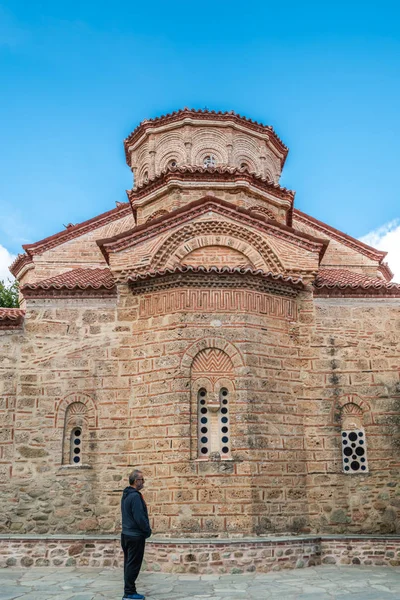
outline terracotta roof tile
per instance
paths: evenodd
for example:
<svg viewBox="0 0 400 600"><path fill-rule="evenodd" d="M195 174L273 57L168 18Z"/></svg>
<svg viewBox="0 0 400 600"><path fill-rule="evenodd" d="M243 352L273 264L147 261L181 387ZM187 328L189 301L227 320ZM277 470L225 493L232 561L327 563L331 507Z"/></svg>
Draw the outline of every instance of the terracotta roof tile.
<svg viewBox="0 0 400 600"><path fill-rule="evenodd" d="M76 292L83 291L115 291L115 282L113 276L108 268L85 269L79 268L61 274L51 278L34 283L28 283L22 286L21 290L24 296L29 297L36 297L36 292L51 291L72 291Z"/></svg>
<svg viewBox="0 0 400 600"><path fill-rule="evenodd" d="M25 311L21 309L15 308L0 308L0 329L12 329L20 327L22 325L25 313Z"/></svg>
<svg viewBox="0 0 400 600"><path fill-rule="evenodd" d="M186 266L179 266L169 269L149 271L145 273L134 274L128 277L128 280L133 282L150 279L167 275L183 273L221 274L251 275L274 281L289 284L293 286L303 288L304 286L303 280L299 277L292 277L281 274L275 274L271 272L267 272L260 269L253 269L249 267L222 267L210 266L212 267L184 265Z"/></svg>
<svg viewBox="0 0 400 600"><path fill-rule="evenodd" d="M374 295L383 295L400 296L400 284L387 282L387 281L377 277L371 277L344 269L321 269L318 273L313 285L317 295L322 295L326 294L331 295L359 295L363 296Z"/></svg>
<svg viewBox="0 0 400 600"><path fill-rule="evenodd" d="M244 180L258 188L275 192L279 197L293 202L295 192L272 182L261 176L247 170L234 167L226 166L210 167L206 168L201 166L183 165L182 166L168 167L159 174L131 190L127 190L128 197L132 204L138 199L148 194L172 179L180 178L185 179L198 179L202 180L210 178L213 180L234 181Z"/></svg>
<svg viewBox="0 0 400 600"><path fill-rule="evenodd" d="M126 159L129 166L129 153L128 148L144 134L146 130L182 120L185 118L190 118L206 120L233 121L243 125L252 130L262 133L268 133L272 134L272 140L280 151L284 155L281 162L283 167L288 151L288 149L271 126L265 125L238 114L233 111L228 112L208 110L184 108L152 119L148 119L141 122L124 141Z"/></svg>
<svg viewBox="0 0 400 600"><path fill-rule="evenodd" d="M8 320L17 321L22 317L25 315L25 311L21 309L15 308L0 308L0 320Z"/></svg>
<svg viewBox="0 0 400 600"><path fill-rule="evenodd" d="M152 221L147 222L113 237L96 240L108 264L110 252L118 252L156 235L168 230L172 227L182 224L201 214L213 210L227 216L238 216L242 222L246 222L251 226L264 230L265 225L277 236L295 243L300 246L310 250L319 252L321 260L328 245L328 240L318 238L285 225L242 207L235 206L231 203L213 196L205 196L183 206Z"/></svg>

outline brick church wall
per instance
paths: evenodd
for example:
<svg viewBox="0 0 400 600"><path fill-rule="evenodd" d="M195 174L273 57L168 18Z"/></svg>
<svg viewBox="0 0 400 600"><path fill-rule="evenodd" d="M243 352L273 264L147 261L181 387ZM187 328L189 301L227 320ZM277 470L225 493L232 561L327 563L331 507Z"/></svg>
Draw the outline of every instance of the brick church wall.
<svg viewBox="0 0 400 600"><path fill-rule="evenodd" d="M305 439L308 467L307 481L311 527L313 531L334 532L375 532L389 533L398 532L400 528L400 486L398 476L400 453L398 442L400 432L398 419L400 398L398 357L400 349L399 333L400 327L399 300L319 298L315 300L315 328L308 350L312 370L306 374L300 404L304 417ZM341 448L341 410L350 403L360 406L366 437L369 473L343 474Z"/></svg>

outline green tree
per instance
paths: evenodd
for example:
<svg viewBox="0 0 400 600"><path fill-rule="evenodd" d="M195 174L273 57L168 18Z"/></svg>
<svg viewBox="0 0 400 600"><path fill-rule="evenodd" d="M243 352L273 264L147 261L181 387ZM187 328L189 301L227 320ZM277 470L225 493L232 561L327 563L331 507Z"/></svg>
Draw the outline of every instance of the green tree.
<svg viewBox="0 0 400 600"><path fill-rule="evenodd" d="M19 290L18 283L16 280L12 282L8 280L9 281L0 280L0 307L4 307L9 308L19 307L19 303L18 299L19 295Z"/></svg>

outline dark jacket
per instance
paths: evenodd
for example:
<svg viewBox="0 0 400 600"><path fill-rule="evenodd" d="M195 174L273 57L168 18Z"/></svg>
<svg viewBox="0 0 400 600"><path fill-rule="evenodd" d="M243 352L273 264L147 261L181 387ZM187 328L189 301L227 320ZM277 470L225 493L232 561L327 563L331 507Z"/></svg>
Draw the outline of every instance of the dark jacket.
<svg viewBox="0 0 400 600"><path fill-rule="evenodd" d="M139 536L150 537L152 532L150 526L147 508L142 496L135 488L129 486L124 489L121 500L122 528L122 533L126 535L138 537Z"/></svg>

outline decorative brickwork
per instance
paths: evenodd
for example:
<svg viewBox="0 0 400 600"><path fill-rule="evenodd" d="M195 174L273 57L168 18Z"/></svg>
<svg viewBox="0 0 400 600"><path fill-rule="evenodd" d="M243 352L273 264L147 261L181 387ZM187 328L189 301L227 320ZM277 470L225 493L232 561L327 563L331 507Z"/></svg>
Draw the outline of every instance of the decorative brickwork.
<svg viewBox="0 0 400 600"><path fill-rule="evenodd" d="M271 542L261 536L284 534L394 534L400 531L399 431L400 399L400 293L383 262L384 254L292 208L295 195L277 184L287 150L271 129L234 115L186 110L157 120L145 122L126 140L127 157L136 175L136 187L129 192L130 203L26 247L12 267L21 284L21 309L0 309L0 483L0 531L6 533L56 535L59 539L42 542L9 540L18 564L78 564L111 566L121 561L114 537L120 529L119 500L129 471L138 466L146 475L145 495L155 532L173 539L148 544L149 568L206 573L279 568L327 562L334 564L383 560L390 565L399 558L387 538L374 555L372 538L348 542L348 550L338 538ZM78 533L90 535L111 534L109 540L70 542L61 536Z"/></svg>

